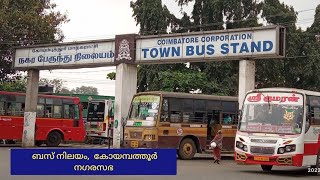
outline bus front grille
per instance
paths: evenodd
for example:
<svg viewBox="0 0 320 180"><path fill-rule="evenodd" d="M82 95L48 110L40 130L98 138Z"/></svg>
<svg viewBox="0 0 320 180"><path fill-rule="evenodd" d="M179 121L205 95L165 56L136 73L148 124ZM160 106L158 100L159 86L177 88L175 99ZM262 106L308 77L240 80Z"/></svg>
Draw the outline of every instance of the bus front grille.
<svg viewBox="0 0 320 180"><path fill-rule="evenodd" d="M255 146L251 146L251 153L258 154L274 154L274 152L275 148L273 147L265 147Z"/></svg>
<svg viewBox="0 0 320 180"><path fill-rule="evenodd" d="M263 139L251 139L251 142L258 143L266 143L273 144L277 143L277 140Z"/></svg>

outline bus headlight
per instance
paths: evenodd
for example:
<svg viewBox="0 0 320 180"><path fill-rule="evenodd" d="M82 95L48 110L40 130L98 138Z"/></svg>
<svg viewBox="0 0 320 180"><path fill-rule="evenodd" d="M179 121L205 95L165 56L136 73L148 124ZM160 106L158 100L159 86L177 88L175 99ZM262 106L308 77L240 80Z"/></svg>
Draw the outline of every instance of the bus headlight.
<svg viewBox="0 0 320 180"><path fill-rule="evenodd" d="M244 145L243 144L242 142L237 141L236 143L236 147L240 148L241 149L242 149Z"/></svg>
<svg viewBox="0 0 320 180"><path fill-rule="evenodd" d="M296 145L294 144L290 145L285 146L285 151L288 152L292 152L296 150Z"/></svg>
<svg viewBox="0 0 320 180"><path fill-rule="evenodd" d="M244 151L248 151L247 145L245 145L241 142L240 141L236 141L236 147Z"/></svg>
<svg viewBox="0 0 320 180"><path fill-rule="evenodd" d="M296 145L294 144L290 145L287 145L283 147L281 147L278 149L278 153L281 154L283 154L289 152L294 152L296 149Z"/></svg>
<svg viewBox="0 0 320 180"><path fill-rule="evenodd" d="M285 149L281 147L281 148L278 149L278 153L281 154L283 154L285 151Z"/></svg>
<svg viewBox="0 0 320 180"><path fill-rule="evenodd" d="M286 152L290 152L292 149L292 147L290 146L286 146L285 148Z"/></svg>

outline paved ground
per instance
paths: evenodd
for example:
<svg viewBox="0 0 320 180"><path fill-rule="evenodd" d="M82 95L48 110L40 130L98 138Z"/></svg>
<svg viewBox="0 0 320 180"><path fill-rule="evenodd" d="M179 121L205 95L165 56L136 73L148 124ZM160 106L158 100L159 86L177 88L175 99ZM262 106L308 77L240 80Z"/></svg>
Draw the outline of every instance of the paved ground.
<svg viewBox="0 0 320 180"><path fill-rule="evenodd" d="M107 179L124 180L124 179L129 180L131 179L136 180L151 180L164 180L164 178L167 180L215 180L263 180L284 180L296 178L312 180L315 179L319 180L320 178L308 173L306 168L277 167L270 173L265 173L260 170L260 166L250 165L239 165L234 162L232 158L228 157L225 157L220 165L214 164L210 158L197 158L193 160L185 161L178 160L178 176L106 176L10 176L10 147L4 146L0 146L0 180L44 180L42 179L51 180L83 180L87 179L94 180L99 179L103 180ZM99 148L99 146L95 145L91 145L92 148Z"/></svg>

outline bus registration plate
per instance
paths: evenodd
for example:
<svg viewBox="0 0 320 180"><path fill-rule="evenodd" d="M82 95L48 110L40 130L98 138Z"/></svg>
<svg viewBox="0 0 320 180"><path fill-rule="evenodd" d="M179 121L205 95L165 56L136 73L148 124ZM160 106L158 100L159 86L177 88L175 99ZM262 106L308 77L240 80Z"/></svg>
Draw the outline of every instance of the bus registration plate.
<svg viewBox="0 0 320 180"><path fill-rule="evenodd" d="M270 157L266 157L256 156L254 158L255 161L270 161L269 158Z"/></svg>
<svg viewBox="0 0 320 180"><path fill-rule="evenodd" d="M138 147L138 143L139 145L138 141L131 141L131 147L139 148Z"/></svg>

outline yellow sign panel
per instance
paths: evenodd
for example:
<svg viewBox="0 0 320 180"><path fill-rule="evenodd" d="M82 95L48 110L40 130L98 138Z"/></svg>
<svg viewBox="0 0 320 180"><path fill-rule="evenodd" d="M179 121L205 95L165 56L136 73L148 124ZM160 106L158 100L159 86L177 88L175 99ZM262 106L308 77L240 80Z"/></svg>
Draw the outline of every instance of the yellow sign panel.
<svg viewBox="0 0 320 180"><path fill-rule="evenodd" d="M256 161L270 161L269 158L270 157L265 157L255 156L254 159Z"/></svg>
<svg viewBox="0 0 320 180"><path fill-rule="evenodd" d="M159 102L160 100L160 96L154 95L143 95L139 96L136 96L133 101L134 102Z"/></svg>
<svg viewBox="0 0 320 180"><path fill-rule="evenodd" d="M139 142L137 141L131 141L131 147L136 148L138 148Z"/></svg>

